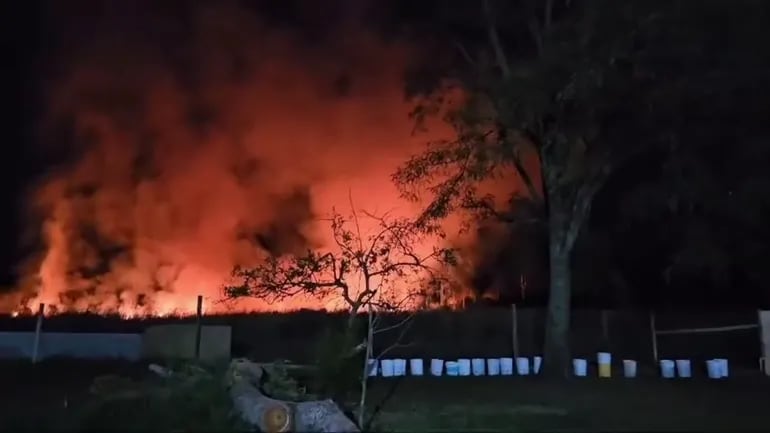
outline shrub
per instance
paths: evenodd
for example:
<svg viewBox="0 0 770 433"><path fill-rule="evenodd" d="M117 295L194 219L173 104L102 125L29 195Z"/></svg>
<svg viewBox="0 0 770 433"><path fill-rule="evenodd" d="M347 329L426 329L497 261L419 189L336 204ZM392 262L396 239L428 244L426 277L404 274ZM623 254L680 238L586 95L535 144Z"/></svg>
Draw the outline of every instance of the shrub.
<svg viewBox="0 0 770 433"><path fill-rule="evenodd" d="M90 398L79 415L77 423L80 430L116 430L177 431L243 431L245 426L240 423L232 408L231 401L223 382L224 369L218 368L206 368L196 365L187 365L180 368L178 372L166 378L156 377L148 377L142 380L134 380L119 376L100 376L95 379L90 390Z"/></svg>

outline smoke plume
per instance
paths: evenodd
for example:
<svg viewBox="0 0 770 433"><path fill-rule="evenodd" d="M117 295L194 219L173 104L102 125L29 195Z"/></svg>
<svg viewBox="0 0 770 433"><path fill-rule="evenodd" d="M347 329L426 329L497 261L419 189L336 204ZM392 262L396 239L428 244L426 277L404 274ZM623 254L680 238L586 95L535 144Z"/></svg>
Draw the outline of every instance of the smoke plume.
<svg viewBox="0 0 770 433"><path fill-rule="evenodd" d="M44 251L26 263L17 294L28 307L42 303L79 310L163 313L194 310L198 293L214 301L235 264L255 263L267 254L290 253L323 245L329 239L318 217L334 208L345 209L350 194L358 207L375 212L391 211L405 215L416 210L400 198L388 175L410 154L420 150L429 137L412 135L413 125L408 116L411 106L403 97L403 72L410 55L408 48L383 42L352 24L354 16L336 16L336 21L315 33L301 33L270 24L257 13L234 2L195 2L195 7L180 8L183 2L117 1L113 2L57 2L51 33L59 41L52 56L51 77L45 84L47 113L40 123L41 139L49 153L68 155L68 160L46 176L29 199L30 222L39 220ZM291 303L267 306L253 300L239 308L282 310L319 305ZM220 308L208 301L208 310Z"/></svg>

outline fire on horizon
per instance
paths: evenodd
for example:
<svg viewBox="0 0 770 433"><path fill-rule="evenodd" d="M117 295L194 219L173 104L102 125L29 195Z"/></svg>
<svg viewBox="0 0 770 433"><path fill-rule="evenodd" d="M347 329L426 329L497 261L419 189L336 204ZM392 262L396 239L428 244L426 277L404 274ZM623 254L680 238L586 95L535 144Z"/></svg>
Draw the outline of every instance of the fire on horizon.
<svg viewBox="0 0 770 433"><path fill-rule="evenodd" d="M98 19L83 20L75 11L58 11L56 38L60 38L44 116L40 120L41 142L77 156L41 180L28 199L29 219L45 248L24 262L17 290L0 301L4 311L35 311L39 303L66 310L158 315L195 312L197 294L216 301L235 264L248 265L270 254L289 254L309 248L325 249L331 243L322 216L333 208L344 210L353 196L357 208L400 216L415 215L419 207L403 200L389 178L397 166L431 140L448 135L450 129L440 122L417 134L409 114L414 106L404 98L403 75L411 52L408 46L385 42L355 25L341 26L334 36L311 47L292 32L271 27L256 14L226 1L193 8L188 28L182 28L167 14L145 13L149 3L110 2ZM302 308L335 308L334 300L297 299L273 305L249 299L233 305L207 302L209 312L226 309L286 311Z"/></svg>

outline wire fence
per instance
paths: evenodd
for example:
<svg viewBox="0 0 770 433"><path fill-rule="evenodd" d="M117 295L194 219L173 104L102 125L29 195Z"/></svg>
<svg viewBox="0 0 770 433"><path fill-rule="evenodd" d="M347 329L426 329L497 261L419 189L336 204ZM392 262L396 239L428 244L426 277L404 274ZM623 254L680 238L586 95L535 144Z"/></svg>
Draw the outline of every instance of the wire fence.
<svg viewBox="0 0 770 433"><path fill-rule="evenodd" d="M618 358L626 358L653 363L656 359L685 357L693 360L728 357L733 364L756 366L761 350L757 312L748 310L715 312L681 311L600 310L579 309L572 311L570 341L573 356L593 358L598 351L608 351ZM82 315L53 315L40 322L34 317L0 318L0 331L32 332L39 326L41 332L142 333L150 326L163 324L180 323L230 326L232 330L232 356L248 356L258 361L285 359L300 363L313 362L319 350L319 343L330 330L344 328L348 317L343 313L328 313L317 311L300 311L294 313L207 315L201 317L124 319L117 317ZM390 347L399 336L403 343L390 354L395 357L436 357L447 359L466 357L534 356L542 353L546 313L543 308L503 307L480 307L462 311L427 311L416 313L406 331L379 334L375 346ZM383 326L403 320L403 315L394 314L383 318Z"/></svg>

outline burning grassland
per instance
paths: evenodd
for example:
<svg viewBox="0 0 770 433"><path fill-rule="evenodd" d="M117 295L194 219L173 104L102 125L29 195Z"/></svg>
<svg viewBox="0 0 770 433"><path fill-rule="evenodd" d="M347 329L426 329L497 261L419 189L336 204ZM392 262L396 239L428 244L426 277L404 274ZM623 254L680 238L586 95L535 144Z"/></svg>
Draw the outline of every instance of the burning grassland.
<svg viewBox="0 0 770 433"><path fill-rule="evenodd" d="M216 301L235 264L248 266L266 257L328 247L331 242L322 218L333 208L346 208L352 195L358 208L410 217L418 208L401 199L389 176L408 155L419 150L425 140L447 133L446 128L431 128L430 136L414 134L410 103L403 96L403 73L411 52L408 47L382 42L344 17L327 37L310 45L301 34L270 25L256 13L230 2L184 8L184 18L151 2L111 2L85 22L76 3L52 14L59 42L46 83L46 115L41 119L40 140L48 151L68 157L42 179L29 197L28 218L42 250L23 264L18 290L5 303L35 310L38 303L50 304L54 309L160 315L194 312L197 294ZM300 297L272 305L249 299L235 306L212 302L207 308L286 311L302 308L331 308L326 300Z"/></svg>

